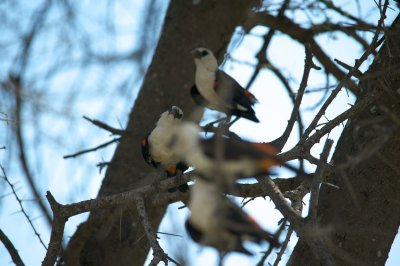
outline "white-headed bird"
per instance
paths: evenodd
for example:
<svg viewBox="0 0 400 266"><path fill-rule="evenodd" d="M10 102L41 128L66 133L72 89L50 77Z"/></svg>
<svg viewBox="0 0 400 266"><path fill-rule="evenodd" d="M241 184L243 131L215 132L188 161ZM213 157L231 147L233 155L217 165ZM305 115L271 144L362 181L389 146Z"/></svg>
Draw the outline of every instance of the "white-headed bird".
<svg viewBox="0 0 400 266"><path fill-rule="evenodd" d="M214 178L214 176L223 176L227 181L232 182L240 178L253 177L268 174L271 167L280 165L299 174L303 174L300 170L284 162L277 157L277 150L271 145L267 143L257 143L243 140L239 138L229 138L216 134L210 138L200 138L200 127L193 123L189 122L184 122L176 132L171 142L170 147L176 151L187 164L194 167L199 176L207 179Z"/></svg>
<svg viewBox="0 0 400 266"><path fill-rule="evenodd" d="M203 48L197 48L191 52L193 54L196 67L195 78L195 84L191 90L191 95L193 99L198 105L222 112L226 113L229 116L236 116L235 121L241 117L242 117L255 122L259 122L253 109L253 105L257 102L255 96L245 89L234 79L223 71L218 69L218 62L214 55L209 49Z"/></svg>
<svg viewBox="0 0 400 266"><path fill-rule="evenodd" d="M180 127L183 117L183 112L179 107L173 106L170 109L162 113L154 129L141 140L141 149L144 160L151 166L157 169L164 170L168 177L172 177L177 175L178 171L183 172L189 168L181 159L180 155L177 154L175 150L170 148L171 139L174 135L175 130ZM188 188L188 184L183 184L177 188L184 193Z"/></svg>
<svg viewBox="0 0 400 266"><path fill-rule="evenodd" d="M201 179L197 179L190 192L190 198L188 206L191 211L191 215L186 221L185 226L192 239L202 245L206 246L210 246L215 248L222 253L232 251L234 251L249 255L253 254L243 246L243 242L248 240L256 243L260 243L264 240L269 242L272 246L279 246L278 242L269 233L264 230L248 215L239 207L221 193L218 188L213 182L209 182Z"/></svg>

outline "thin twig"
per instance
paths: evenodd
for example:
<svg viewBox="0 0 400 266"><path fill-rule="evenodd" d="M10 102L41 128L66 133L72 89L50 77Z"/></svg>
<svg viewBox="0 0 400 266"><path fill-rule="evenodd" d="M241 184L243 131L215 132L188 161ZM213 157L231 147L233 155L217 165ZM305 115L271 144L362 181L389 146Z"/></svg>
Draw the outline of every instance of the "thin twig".
<svg viewBox="0 0 400 266"><path fill-rule="evenodd" d="M141 223L144 229L149 243L153 251L153 258L150 263L149 265L156 266L159 262L163 261L167 266L168 262L168 258L167 255L163 250L159 244L157 238L157 236L151 225L147 215L144 200L142 195L138 194L135 195L135 200L137 209Z"/></svg>
<svg viewBox="0 0 400 266"><path fill-rule="evenodd" d="M335 58L334 61L344 68L349 71L353 71L354 72L352 73L355 77L360 78L364 75L363 74L359 69L355 69L353 70L353 67L343 62L338 59Z"/></svg>
<svg viewBox="0 0 400 266"><path fill-rule="evenodd" d="M308 217L312 223L316 224L317 211L319 196L320 187L325 171L325 164L326 162L333 144L333 140L332 140L328 138L325 143L323 150L320 156L320 160L322 163L317 166L317 169L314 176L314 179L311 185L311 193L309 207Z"/></svg>
<svg viewBox="0 0 400 266"><path fill-rule="evenodd" d="M21 85L21 81L19 76L14 77L9 77L14 86L15 91L16 105L16 122L15 127L17 142L19 151L19 155L20 161L24 175L34 196L36 199L38 205L45 217L46 222L50 227L52 220L48 209L43 202L41 198L41 195L38 188L33 176L29 168L28 160L26 154L25 141L23 137L22 125L22 121L23 103L21 94L23 89Z"/></svg>
<svg viewBox="0 0 400 266"><path fill-rule="evenodd" d="M331 266L336 264L332 256L329 252L324 244L321 240L313 236L313 230L311 226L307 224L297 211L292 208L285 199L283 195L273 182L268 176L264 178L257 178L257 181L262 184L265 191L270 197L278 209L291 224L294 228L297 233L309 246L312 252L317 259L324 265Z"/></svg>
<svg viewBox="0 0 400 266"><path fill-rule="evenodd" d="M358 60L356 60L355 66L351 68L343 79L339 83L335 89L328 98L318 112L309 126L305 131L300 143L303 143L310 134L315 128L320 118L324 115L326 110L341 90L344 85L348 83L353 75L359 68L362 64L376 48L380 45L383 38L380 40L378 40L384 20L386 10L388 4L388 0L385 0L385 2L381 16L380 20L378 22L377 30L374 35L369 47Z"/></svg>
<svg viewBox="0 0 400 266"><path fill-rule="evenodd" d="M105 123L101 121L95 119L91 119L85 116L82 117L87 120L93 124L107 131L108 131L114 135L123 135L125 132L125 130L123 130L112 127Z"/></svg>
<svg viewBox="0 0 400 266"><path fill-rule="evenodd" d="M282 136L271 142L272 145L276 147L280 152L288 140L288 139L295 123L299 115L299 110L301 103L307 84L310 72L312 68L319 70L322 68L318 67L313 63L311 49L309 44L306 44L305 47L305 55L306 53L304 70L302 79L295 101L289 121L287 126Z"/></svg>
<svg viewBox="0 0 400 266"><path fill-rule="evenodd" d="M0 241L3 243L10 255L14 264L18 266L23 266L25 265L22 260L17 250L13 244L4 232L0 229Z"/></svg>
<svg viewBox="0 0 400 266"><path fill-rule="evenodd" d="M279 158L286 161L295 159L300 157L304 157L304 154L307 154L313 145L319 142L321 138L330 132L334 128L346 120L354 117L361 113L367 107L382 95L382 91L378 91L362 99L355 105L325 124L321 129L317 130L313 135L308 138L302 143L299 142L294 148L286 152L282 153L278 155Z"/></svg>
<svg viewBox="0 0 400 266"><path fill-rule="evenodd" d="M99 149L100 149L104 148L113 143L117 142L121 140L121 137L117 138L115 138L110 141L107 142L97 146L96 147L84 150L78 152L70 155L66 155L62 157L65 159L74 158L83 154L95 151Z"/></svg>
<svg viewBox="0 0 400 266"><path fill-rule="evenodd" d="M34 226L32 221L29 217L22 204L22 200L19 197L15 189L13 184L11 183L6 174L5 170L1 164L0 166L3 174L3 178L7 183L11 189L14 196L19 204L21 211L25 217L28 221L35 234L44 248L47 249L46 245L44 243L40 235Z"/></svg>
<svg viewBox="0 0 400 266"><path fill-rule="evenodd" d="M256 266L263 266L265 261L270 255L276 246L272 245L269 245L268 249L264 254L263 256L257 264ZM278 230L274 235L273 238L276 242L277 243L279 242L279 238L284 230L286 226L287 222L286 220L283 220Z"/></svg>
<svg viewBox="0 0 400 266"><path fill-rule="evenodd" d="M284 241L278 253L274 263L273 266L278 266L285 251L287 247L290 240L291 236L294 231L293 226L290 226L287 233Z"/></svg>

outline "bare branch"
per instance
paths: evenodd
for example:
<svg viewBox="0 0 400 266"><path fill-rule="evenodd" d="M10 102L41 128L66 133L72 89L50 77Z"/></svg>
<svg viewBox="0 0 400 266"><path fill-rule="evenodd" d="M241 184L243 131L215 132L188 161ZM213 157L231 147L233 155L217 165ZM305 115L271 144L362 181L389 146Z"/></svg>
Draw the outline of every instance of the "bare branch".
<svg viewBox="0 0 400 266"><path fill-rule="evenodd" d="M17 250L13 244L4 232L0 229L0 240L4 245L9 253L15 265L19 266L23 266L25 265L22 260Z"/></svg>
<svg viewBox="0 0 400 266"><path fill-rule="evenodd" d="M314 33L312 30L303 28L289 19L288 17L284 16L281 19L266 12L261 13L256 13L258 18L257 23L261 24L280 31L288 35L297 41L303 44L309 43L311 47L313 53L318 60L324 67L326 71L333 74L336 79L340 80L345 77L345 73L340 70L323 50L315 40L314 37ZM357 87L351 80L347 80L346 86L350 87L355 93L360 93Z"/></svg>
<svg viewBox="0 0 400 266"><path fill-rule="evenodd" d="M19 152L20 161L25 177L27 180L30 188L33 194L37 201L38 205L45 217L45 219L48 225L51 225L52 221L50 214L47 207L44 204L41 198L41 196L37 187L33 176L29 168L28 162L25 151L25 144L22 131L22 120L23 104L21 96L22 90L21 82L20 77L9 77L13 85L14 85L16 102L16 135Z"/></svg>
<svg viewBox="0 0 400 266"><path fill-rule="evenodd" d="M65 224L70 216L67 216L63 210L63 206L56 201L51 193L47 191L46 197L50 205L53 212L53 216L52 229L49 243L46 255L42 263L42 266L53 266L55 263L58 255L62 247L62 241L64 232Z"/></svg>
<svg viewBox="0 0 400 266"><path fill-rule="evenodd" d="M116 135L123 135L125 132L125 130L123 130L112 127L105 123L101 121L95 119L91 119L85 116L82 117L98 127L110 132L111 134Z"/></svg>
<svg viewBox="0 0 400 266"><path fill-rule="evenodd" d="M352 71L353 66L352 68L350 65L349 65L343 62L338 59L335 58L334 61L344 68L349 71ZM360 78L363 74L359 69L355 69L353 73L352 73L355 77Z"/></svg>
<svg viewBox="0 0 400 266"><path fill-rule="evenodd" d="M314 255L320 260L323 265L335 265L335 262L332 256L328 251L326 247L319 238L313 236L313 230L311 226L305 222L298 212L291 207L285 199L280 191L269 177L265 177L264 179L260 178L257 178L258 182L262 184L265 191L270 197L278 209L284 216L293 226L297 233L310 247Z"/></svg>
<svg viewBox="0 0 400 266"><path fill-rule="evenodd" d="M294 232L293 226L290 226L284 241L278 253L274 263L273 266L278 266L281 259L286 249L291 237L293 232Z"/></svg>
<svg viewBox="0 0 400 266"><path fill-rule="evenodd" d="M153 252L153 258L150 263L149 265L156 266L159 262L163 261L166 265L168 264L168 260L167 255L163 250L159 244L156 238L157 238L156 234L152 227L150 223L147 215L145 206L144 201L142 196L138 194L135 195L135 200L137 209L141 223L144 229L149 243L152 248Z"/></svg>
<svg viewBox="0 0 400 266"><path fill-rule="evenodd" d="M29 223L35 234L44 248L47 249L47 248L42 239L40 235L34 226L32 221L25 210L22 204L22 201L17 194L13 184L11 183L6 174L5 170L1 164L0 166L1 171L2 169L3 178L11 189L12 191L12 193L15 197L20 207L21 211Z"/></svg>
<svg viewBox="0 0 400 266"><path fill-rule="evenodd" d="M272 145L276 147L280 152L288 140L288 139L295 123L299 115L299 110L304 92L306 88L310 72L312 68L319 70L320 68L315 65L312 60L312 56L311 49L309 45L305 45L305 54L306 54L304 71L302 79L295 101L289 121L287 126L284 132L281 137L271 142Z"/></svg>
<svg viewBox="0 0 400 266"><path fill-rule="evenodd" d="M311 186L311 193L309 207L308 217L311 221L312 223L316 223L317 211L319 196L319 192L321 183L325 173L325 164L326 162L333 144L333 140L329 139L327 139L320 157L321 164L317 165L317 169Z"/></svg>
<svg viewBox="0 0 400 266"><path fill-rule="evenodd" d="M107 142L97 146L93 148L88 149L80 151L74 154L68 155L63 156L64 159L74 158L83 154L95 151L99 149L100 149L104 148L113 143L117 142L121 140L121 137L117 138L115 138L110 141Z"/></svg>

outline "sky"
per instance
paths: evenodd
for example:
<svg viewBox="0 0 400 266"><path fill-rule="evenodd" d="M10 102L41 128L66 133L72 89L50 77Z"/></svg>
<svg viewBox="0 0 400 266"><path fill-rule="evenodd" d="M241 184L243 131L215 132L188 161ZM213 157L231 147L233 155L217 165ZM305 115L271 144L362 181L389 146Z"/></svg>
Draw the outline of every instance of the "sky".
<svg viewBox="0 0 400 266"><path fill-rule="evenodd" d="M51 168L35 170L50 177L56 175L58 179L40 180L44 191L49 189L62 202L71 202L95 197L104 174L99 172L95 166L99 161L111 158L115 146L98 152L85 155L83 159L92 168L82 168L79 160L63 160L61 156L76 151L81 146L74 144L61 150L57 144L53 143L43 148L46 158L51 158ZM263 74L255 82L250 91L258 98L260 103L255 108L257 116L261 119L259 124L244 120L239 121L231 128L246 139L260 141L270 141L279 136L285 127L291 110L291 102L279 81L267 70L263 70ZM0 226L5 232L9 232L23 259L31 265L39 265L44 256L45 252L20 212L13 197L5 193L0 208ZM257 27L247 36L243 37L240 28L237 29L228 50L230 56L221 67L241 84L246 85L252 73L252 67L256 62L254 55L262 43L260 36L266 32L265 28ZM174 241L177 237L161 235L161 245L168 250L172 242L189 250L194 265L216 265L217 253L211 248L203 248L193 243L181 229L176 227L177 220L183 225L189 211L177 209L181 204L177 203L170 206L167 214L160 227L158 232L180 232L182 241ZM292 77L291 85L297 89L303 72L304 62L304 48L281 35L273 40L269 52L270 59ZM20 177L21 173L14 169L19 167L0 150L0 162L7 167L7 174L16 187L20 197L24 199L24 205L28 210L36 228L41 234L45 243L48 243L49 234L39 213L29 201L31 197ZM324 37L317 39L332 56L350 64L360 56L361 48L351 42L344 40L342 35L338 34L333 39ZM269 200L257 199L246 205L245 209L267 230L274 231L281 216ZM143 1L132 1L127 4L123 2L115 6L114 15L119 17L118 23L123 29L132 28L140 32L140 14L144 12ZM92 100L88 92L79 97L77 107L71 115L75 119L79 119L83 115L103 120L102 110L106 101L113 97L113 93L104 93L104 96ZM88 123L82 121L72 134L67 134L68 143L81 142L76 138L85 140L85 146L93 146L109 139L108 135L95 128L92 140L87 139ZM116 105L106 122L125 125L130 109L139 88L140 82L131 82L137 86L132 90L126 93L126 97L132 100ZM328 120L337 114L345 110L355 101L354 97L343 91L338 96L326 114ZM129 32L125 34L117 34L114 41L119 51L125 51L135 45L139 45L141 40L134 37L140 35ZM307 93L302 106L304 122L310 122L315 112L305 109L323 97L322 93ZM226 259L226 265L253 265L258 261L259 255L252 258L231 254ZM80 71L66 71L52 81L55 89L72 80ZM386 266L400 265L400 240L398 235ZM325 79L323 74L313 70L307 88L317 88L324 85ZM90 12L81 16L82 23L89 31L98 30L95 17ZM67 224L66 236L71 235L78 224L87 217L87 213L70 219ZM99 69L87 72L91 77L85 87L100 86L98 81L104 73ZM132 71L122 67L116 70L115 80L107 80L103 86L112 86L119 78L131 75ZM43 121L71 131L71 126L53 116ZM10 259L5 249L0 244L0 265L9 265ZM339 125L328 137L337 140L343 127ZM91 1L82 1L82 12L87 9L96 8ZM296 142L297 134L292 134L285 149L290 149ZM109 49L107 41L101 42L94 49L101 51ZM214 119L216 112L206 112L205 122ZM160 13L166 12L166 2L159 1ZM317 145L311 151L318 157L322 147ZM288 249L292 250L297 240L293 236ZM340 1L354 11L354 6L348 1ZM266 248L252 245L253 250L260 252ZM376 21L376 14L369 14L368 20ZM389 19L394 18L395 12L389 12ZM34 138L35 134L27 132L28 138ZM291 175L290 173L282 172L279 177ZM151 55L147 55L145 65L149 63ZM312 171L313 167L307 164L307 171ZM305 19L297 12L299 21ZM70 174L69 169L74 169L74 175ZM42 158L33 158L34 162ZM52 134L51 126L48 133ZM160 20L157 27L161 27ZM289 251L283 261L287 259Z"/></svg>

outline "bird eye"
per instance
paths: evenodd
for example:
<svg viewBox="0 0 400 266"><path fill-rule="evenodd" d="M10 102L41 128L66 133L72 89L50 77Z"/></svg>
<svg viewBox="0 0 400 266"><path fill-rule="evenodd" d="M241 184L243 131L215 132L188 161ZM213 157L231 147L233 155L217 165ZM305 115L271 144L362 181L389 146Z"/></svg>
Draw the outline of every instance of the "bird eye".
<svg viewBox="0 0 400 266"><path fill-rule="evenodd" d="M209 54L208 51L204 50L201 52L201 56L203 57L208 55Z"/></svg>

